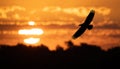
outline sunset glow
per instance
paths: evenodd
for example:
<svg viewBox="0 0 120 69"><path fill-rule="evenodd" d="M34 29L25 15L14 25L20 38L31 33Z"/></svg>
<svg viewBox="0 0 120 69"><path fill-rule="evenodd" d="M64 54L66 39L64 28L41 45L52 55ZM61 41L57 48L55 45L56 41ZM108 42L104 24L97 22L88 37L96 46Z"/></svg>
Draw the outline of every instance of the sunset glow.
<svg viewBox="0 0 120 69"><path fill-rule="evenodd" d="M18 34L23 35L40 35L44 33L42 29L36 28L32 28L34 29L23 29L18 31Z"/></svg>
<svg viewBox="0 0 120 69"><path fill-rule="evenodd" d="M14 45L18 43L24 43L29 44L28 42L32 43L28 40L27 41L26 43L24 39L33 37L38 38L40 38L40 43L45 45L52 49L54 48L55 49L57 45L63 46L64 48L66 47L65 42L69 40L72 40L74 44L78 44L82 43L82 42L91 44L98 45L103 48L107 49L107 48L120 45L120 17L119 15L120 9L118 8L120 4L120 0L74 0L1 0L0 3L0 44L3 44ZM83 23L88 15L90 11L91 10L95 10L95 15L93 20L91 23L92 26L93 24L93 29L91 30L86 30L83 35L78 38L79 39L74 40L71 38L72 36L77 30L80 26L79 25ZM30 39L31 41L34 39Z"/></svg>
<svg viewBox="0 0 120 69"><path fill-rule="evenodd" d="M24 39L24 43L29 44L35 44L39 42L40 40L40 38L27 38L29 39Z"/></svg>
<svg viewBox="0 0 120 69"><path fill-rule="evenodd" d="M35 25L35 22L34 21L30 21L29 20L28 25L33 26Z"/></svg>

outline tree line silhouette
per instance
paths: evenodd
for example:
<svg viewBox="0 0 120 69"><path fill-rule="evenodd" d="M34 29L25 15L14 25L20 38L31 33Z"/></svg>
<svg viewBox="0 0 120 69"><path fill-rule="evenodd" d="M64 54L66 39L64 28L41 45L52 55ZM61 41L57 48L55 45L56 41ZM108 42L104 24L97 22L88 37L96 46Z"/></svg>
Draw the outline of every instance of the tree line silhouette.
<svg viewBox="0 0 120 69"><path fill-rule="evenodd" d="M36 47L28 46L27 46L23 44L18 44L15 46L4 45L0 45L0 69L2 68L3 69L9 68L9 69L13 68L18 69L26 69L24 68L31 69L64 69L68 69L70 68L75 69L86 68L95 69L99 69L120 68L120 46L115 47L110 49L106 51L102 49L98 46L94 45L90 45L86 43L82 43L79 45L74 45L72 41L67 41L66 44L68 47L65 51L61 46L57 46L56 49L57 50L51 51L48 49L48 47L42 44L42 45Z"/></svg>

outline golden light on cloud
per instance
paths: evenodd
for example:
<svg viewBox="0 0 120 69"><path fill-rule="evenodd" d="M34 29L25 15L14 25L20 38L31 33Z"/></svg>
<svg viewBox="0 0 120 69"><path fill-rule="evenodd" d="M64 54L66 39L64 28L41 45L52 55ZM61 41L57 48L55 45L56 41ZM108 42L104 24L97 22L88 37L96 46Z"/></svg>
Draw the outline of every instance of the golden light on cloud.
<svg viewBox="0 0 120 69"><path fill-rule="evenodd" d="M28 25L33 26L35 25L35 22L34 21L30 21L29 20Z"/></svg>
<svg viewBox="0 0 120 69"><path fill-rule="evenodd" d="M18 34L23 35L41 35L45 32L41 29L37 28L32 28L34 29L23 29L18 31Z"/></svg>
<svg viewBox="0 0 120 69"><path fill-rule="evenodd" d="M40 40L40 38L27 38L29 39L24 39L24 43L29 44L37 44Z"/></svg>
<svg viewBox="0 0 120 69"><path fill-rule="evenodd" d="M109 8L103 7L98 8L94 9L100 14L105 15L109 15L111 13L111 9Z"/></svg>
<svg viewBox="0 0 120 69"><path fill-rule="evenodd" d="M91 9L93 9L100 14L105 15L109 15L111 11L111 9L106 7L83 7L85 6L81 7L83 6L79 7L71 7L67 8L57 7L51 7L47 6L49 7L44 7L42 11L47 12L56 13L54 12L59 12L68 14L72 14L82 17L86 17Z"/></svg>
<svg viewBox="0 0 120 69"><path fill-rule="evenodd" d="M108 7L103 6L97 7L87 7L83 6L77 7L69 7L53 6L49 6L41 7L40 9L36 9L28 10L27 8L19 6L9 6L11 7L0 8L0 18L11 19L15 19L19 20L20 18L20 20L25 19L23 20L30 20L31 18L41 20L42 22L42 18L44 20L45 18L53 16L51 17L55 17L59 19L59 18L61 19L65 19L65 17L68 19L72 18L75 19L74 15L75 16L82 17L86 17L91 9L94 9L96 12L97 13L104 16L109 15L112 13L112 9ZM28 25L33 26L36 24L34 21L29 21L28 24ZM47 19L51 19L53 18L49 18ZM67 15L64 17L62 16ZM44 19L43 17L44 15ZM112 15L113 17L113 14Z"/></svg>

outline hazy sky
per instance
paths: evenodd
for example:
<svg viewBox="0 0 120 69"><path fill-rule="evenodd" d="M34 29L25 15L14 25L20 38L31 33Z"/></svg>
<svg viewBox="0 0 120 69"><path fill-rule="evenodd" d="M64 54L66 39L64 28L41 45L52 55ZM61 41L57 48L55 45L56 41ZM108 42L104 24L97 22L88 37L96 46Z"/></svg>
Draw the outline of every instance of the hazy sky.
<svg viewBox="0 0 120 69"><path fill-rule="evenodd" d="M85 18L88 14L91 9L94 9L96 12L94 19L93 24L95 27L95 29L91 32L86 33L86 34L77 40L72 40L75 42L87 42L93 44L98 44L98 45L102 43L105 45L120 45L119 41L120 41L120 21L120 11L119 7L120 5L120 1L118 0L80 0L0 0L0 19L13 20L45 20L50 21L45 23L44 22L39 24L46 26L47 33L49 34L47 38L43 38L46 39L42 42L45 43L47 39L48 41L51 39L50 41L56 43L56 40L58 40L58 43L62 41L60 38L64 37L62 36L68 36L63 38L64 41L70 38L77 28L79 24L83 22ZM57 20L59 22L49 22L51 21L55 21ZM54 36L57 36L53 39L51 38ZM104 41L104 38L106 38L106 41ZM73 27L75 27L75 28L73 31ZM49 31L47 30L48 28L49 30ZM58 32L55 31L60 31ZM2 22L1 24L3 24ZM66 27L66 31L65 29ZM97 42L96 40L97 38ZM74 25L76 26L73 26ZM69 35L70 34L72 35ZM90 40L87 40L88 39ZM115 41L112 41L113 40Z"/></svg>

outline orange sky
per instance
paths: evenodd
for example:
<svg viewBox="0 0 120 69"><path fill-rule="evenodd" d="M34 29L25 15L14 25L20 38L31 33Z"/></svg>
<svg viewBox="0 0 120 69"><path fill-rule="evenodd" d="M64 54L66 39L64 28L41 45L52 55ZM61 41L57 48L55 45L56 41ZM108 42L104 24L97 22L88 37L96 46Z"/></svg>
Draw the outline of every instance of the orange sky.
<svg viewBox="0 0 120 69"><path fill-rule="evenodd" d="M0 3L0 21L5 20L9 22L0 22L0 25L6 24L4 25L15 24L24 26L28 22L19 22L15 23L14 20L23 21L27 21L32 20L36 22L36 25L40 25L40 27L42 27L45 33L41 36L40 35L41 41L42 43L47 44L47 42L50 42L49 46L50 45L64 44L65 41L70 40L71 40L75 43L78 44L81 42L87 42L85 43L95 44L99 45L106 46L120 45L120 22L119 24L120 12L119 6L120 1L118 0L77 0L1 0ZM82 23L85 19L91 9L94 9L96 12L94 19L92 23L94 25L94 29L90 31L86 31L84 35L81 37L75 40L73 40L71 38L72 34L77 30L79 23ZM5 40L3 39L4 40L0 40L0 44L1 43ZM104 40L105 39L107 40Z"/></svg>

